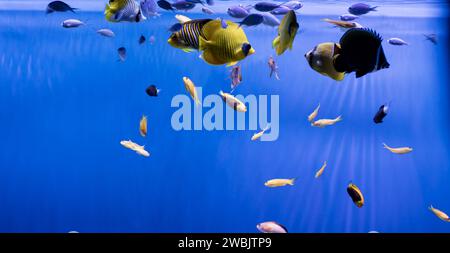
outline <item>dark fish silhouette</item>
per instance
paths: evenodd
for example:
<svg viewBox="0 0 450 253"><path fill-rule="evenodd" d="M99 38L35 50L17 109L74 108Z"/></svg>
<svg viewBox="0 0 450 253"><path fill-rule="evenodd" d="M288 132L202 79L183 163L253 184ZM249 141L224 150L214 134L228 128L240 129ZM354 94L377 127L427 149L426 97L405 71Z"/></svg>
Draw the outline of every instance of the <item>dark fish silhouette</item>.
<svg viewBox="0 0 450 253"><path fill-rule="evenodd" d="M54 1L50 3L47 6L46 12L47 14L55 12L63 12L70 11L74 13L77 8L73 8L64 2L60 1Z"/></svg>
<svg viewBox="0 0 450 253"><path fill-rule="evenodd" d="M245 25L248 26L255 26L260 24L263 23L264 19L264 17L260 14L251 14L246 17L240 22L238 22L239 24L239 26Z"/></svg>
<svg viewBox="0 0 450 253"><path fill-rule="evenodd" d="M144 35L141 35L139 39L139 44L141 44L145 43L146 39Z"/></svg>
<svg viewBox="0 0 450 253"><path fill-rule="evenodd" d="M259 2L254 5L254 7L255 9L262 12L269 12L277 8L283 4L278 3L268 2Z"/></svg>
<svg viewBox="0 0 450 253"><path fill-rule="evenodd" d="M349 73L356 72L356 79L369 73L378 71L382 69L389 68L390 65L387 61L381 44L382 40L381 36L373 30L365 28L354 28L349 30L340 38L340 44L341 50L339 54L335 56L333 64L336 70L336 71Z"/></svg>
<svg viewBox="0 0 450 253"><path fill-rule="evenodd" d="M124 62L126 59L126 52L127 52L125 47L121 47L118 49L119 61Z"/></svg>
<svg viewBox="0 0 450 253"><path fill-rule="evenodd" d="M173 8L171 3L165 0L159 0L157 3L159 7L166 10L170 10L174 11L174 8Z"/></svg>
<svg viewBox="0 0 450 253"><path fill-rule="evenodd" d="M389 104L381 105L374 117L373 120L376 124L382 123L383 121L383 119L387 114L389 108Z"/></svg>
<svg viewBox="0 0 450 253"><path fill-rule="evenodd" d="M436 45L438 43L437 39L437 35L435 34L424 34L425 38L431 42Z"/></svg>
<svg viewBox="0 0 450 253"><path fill-rule="evenodd" d="M150 85L146 90L147 95L153 97L159 96L158 95L158 94L160 90L158 89L157 88L155 85Z"/></svg>

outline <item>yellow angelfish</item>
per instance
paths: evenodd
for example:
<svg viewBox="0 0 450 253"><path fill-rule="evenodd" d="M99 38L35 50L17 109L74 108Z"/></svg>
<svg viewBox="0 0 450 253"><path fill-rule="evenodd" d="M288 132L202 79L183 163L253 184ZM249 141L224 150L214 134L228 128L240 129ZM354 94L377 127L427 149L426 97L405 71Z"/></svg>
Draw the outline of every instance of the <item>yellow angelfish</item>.
<svg viewBox="0 0 450 253"><path fill-rule="evenodd" d="M337 81L343 80L345 76L345 72L338 72L334 66L334 62L335 56L339 54L341 49L338 43L329 42L325 42L317 45L311 50L304 55L306 59L311 68L321 74L329 77Z"/></svg>
<svg viewBox="0 0 450 253"><path fill-rule="evenodd" d="M299 23L298 25L295 12L292 10L285 15L280 24L278 28L278 35L273 41L272 45L276 50L277 55L281 55L285 52L287 48L292 49L294 39L299 28Z"/></svg>
<svg viewBox="0 0 450 253"><path fill-rule="evenodd" d="M106 6L104 12L106 20L113 22L129 21L130 22L139 22L146 19L142 14L139 4L134 0L109 0L109 2Z"/></svg>
<svg viewBox="0 0 450 253"><path fill-rule="evenodd" d="M228 27L223 28L220 20L212 20L204 25L202 29L204 37L199 35L199 50L204 52L201 57L208 63L212 65L219 65L226 64L229 66L235 65L239 61L250 55L255 53L255 51L251 46L242 28L235 23L230 21L226 21Z"/></svg>

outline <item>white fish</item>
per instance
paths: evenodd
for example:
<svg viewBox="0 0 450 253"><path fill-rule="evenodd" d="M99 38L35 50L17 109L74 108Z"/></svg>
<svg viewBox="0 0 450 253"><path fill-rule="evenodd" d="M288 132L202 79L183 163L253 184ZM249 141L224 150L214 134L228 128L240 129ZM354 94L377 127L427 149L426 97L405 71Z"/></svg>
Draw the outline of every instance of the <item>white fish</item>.
<svg viewBox="0 0 450 253"><path fill-rule="evenodd" d="M412 152L413 149L410 147L404 147L394 148L390 147L384 143L383 144L384 148L385 148L392 152L392 153L399 154L406 154Z"/></svg>
<svg viewBox="0 0 450 253"><path fill-rule="evenodd" d="M78 27L82 25L83 25L85 24L81 21L76 19L69 19L64 21L63 21L61 25L65 28L74 28Z"/></svg>
<svg viewBox="0 0 450 253"><path fill-rule="evenodd" d="M252 136L251 140L254 141L258 139L269 129L270 129L270 125L267 125L263 130L257 133Z"/></svg>
<svg viewBox="0 0 450 253"><path fill-rule="evenodd" d="M211 15L216 13L215 12L209 8L207 7L203 7L202 10L203 13Z"/></svg>
<svg viewBox="0 0 450 253"><path fill-rule="evenodd" d="M274 188L275 187L280 187L284 186L289 185L293 186L295 181L295 178L291 178L293 179L272 179L267 181L264 185L268 187Z"/></svg>
<svg viewBox="0 0 450 253"><path fill-rule="evenodd" d="M352 14L344 14L339 17L341 21L352 21L360 17Z"/></svg>
<svg viewBox="0 0 450 253"><path fill-rule="evenodd" d="M399 38L390 38L389 40L388 38L388 43L392 45L407 45L409 44L405 41Z"/></svg>
<svg viewBox="0 0 450 253"><path fill-rule="evenodd" d="M309 122L313 122L317 115L320 108L320 102L319 104L312 113L308 116L308 120Z"/></svg>
<svg viewBox="0 0 450 253"><path fill-rule="evenodd" d="M336 117L338 118L332 119L322 119L315 121L311 123L311 126L317 127L321 127L322 128L326 126L334 125L336 123L343 120L341 116Z"/></svg>
<svg viewBox="0 0 450 253"><path fill-rule="evenodd" d="M323 174L325 167L326 169L327 163L325 160L321 168L316 172L315 177L316 178L318 178Z"/></svg>
<svg viewBox="0 0 450 253"><path fill-rule="evenodd" d="M194 101L197 106L201 104L200 103L197 93L196 88L194 84L189 78L185 77L183 77L183 80L185 88L188 92Z"/></svg>
<svg viewBox="0 0 450 253"><path fill-rule="evenodd" d="M244 103L232 95L228 93L224 93L223 91L219 91L221 92L219 93L222 98L230 107L239 112L246 112L247 110L247 108Z"/></svg>
<svg viewBox="0 0 450 253"><path fill-rule="evenodd" d="M263 233L288 233L287 229L282 225L278 223L271 221L267 221L269 222L263 222L256 225L258 226L256 226L259 231Z"/></svg>
<svg viewBox="0 0 450 253"><path fill-rule="evenodd" d="M191 21L191 19L183 15L178 14L176 15L175 16L175 17L179 22L180 23L182 24L187 22L190 21Z"/></svg>
<svg viewBox="0 0 450 253"><path fill-rule="evenodd" d="M134 151L140 155L147 157L151 154L145 150L145 146L142 146L135 143L130 140L126 141L121 141L120 144L125 147L129 149Z"/></svg>
<svg viewBox="0 0 450 253"><path fill-rule="evenodd" d="M97 29L97 33L103 36L108 37L115 37L115 34L112 30L108 29L99 29L98 31Z"/></svg>
<svg viewBox="0 0 450 253"><path fill-rule="evenodd" d="M435 208L431 205L430 204L429 210L433 212L437 217L444 221L449 222L450 222L450 219L448 215L440 210L439 210Z"/></svg>

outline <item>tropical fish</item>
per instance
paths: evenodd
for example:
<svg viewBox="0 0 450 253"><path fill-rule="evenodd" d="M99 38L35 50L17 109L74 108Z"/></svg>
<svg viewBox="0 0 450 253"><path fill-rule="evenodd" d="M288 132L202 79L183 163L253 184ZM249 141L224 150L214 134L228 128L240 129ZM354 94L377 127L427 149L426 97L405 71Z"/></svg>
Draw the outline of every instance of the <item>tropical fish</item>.
<svg viewBox="0 0 450 253"><path fill-rule="evenodd" d="M190 52L194 50L199 50L199 38L204 36L203 28L207 23L211 21L211 19L200 19L196 20L192 20L185 22L181 24L175 24L179 27L178 31L173 32L167 42L173 47L181 49L186 52Z"/></svg>
<svg viewBox="0 0 450 253"><path fill-rule="evenodd" d="M189 78L185 77L183 77L183 80L186 91L188 91L188 92L193 100L195 101L195 103L197 106L200 105L200 101L197 94L196 88L194 84Z"/></svg>
<svg viewBox="0 0 450 253"><path fill-rule="evenodd" d="M292 10L297 10L303 7L303 4L299 1L289 1L282 4L282 5L287 7Z"/></svg>
<svg viewBox="0 0 450 253"><path fill-rule="evenodd" d="M348 8L348 12L355 15L361 15L366 14L372 11L378 11L375 9L379 6L373 6L373 7L367 4L363 3L357 3L352 5Z"/></svg>
<svg viewBox="0 0 450 253"><path fill-rule="evenodd" d="M233 66L231 72L230 70L231 85L231 89L234 90L242 81L242 75L241 66Z"/></svg>
<svg viewBox="0 0 450 253"><path fill-rule="evenodd" d="M413 151L413 148L409 147L405 147L393 148L388 146L387 144L383 143L384 148L388 149L391 152L397 154L405 154L409 153Z"/></svg>
<svg viewBox="0 0 450 253"><path fill-rule="evenodd" d="M177 1L171 4L171 6L178 10L185 10L185 11L193 9L195 6L195 4L193 3L191 3L185 0L177 0Z"/></svg>
<svg viewBox="0 0 450 253"><path fill-rule="evenodd" d="M148 96L154 97L158 96L158 95L160 91L155 85L149 85L151 86L147 87L146 92Z"/></svg>
<svg viewBox="0 0 450 253"><path fill-rule="evenodd" d="M362 27L359 23L355 22L343 21L336 20L332 20L327 18L321 20L340 27L345 28L362 28Z"/></svg>
<svg viewBox="0 0 450 253"><path fill-rule="evenodd" d="M47 6L46 13L49 14L55 12L63 12L70 11L74 13L76 12L73 10L77 10L77 8L73 8L66 3L62 1L52 1L54 2L50 2Z"/></svg>
<svg viewBox="0 0 450 253"><path fill-rule="evenodd" d="M350 73L355 71L357 79L369 73L378 71L382 69L389 68L390 65L387 61L381 44L382 40L381 36L373 30L364 28L363 29L353 28L347 31L340 39L340 53L334 57L333 65L336 71Z"/></svg>
<svg viewBox="0 0 450 253"><path fill-rule="evenodd" d="M96 31L98 32L97 33L103 36L108 37L115 37L115 35L113 31L109 29L100 29Z"/></svg>
<svg viewBox="0 0 450 253"><path fill-rule="evenodd" d="M140 121L140 125L139 130L141 136L145 137L147 134L147 118L144 114L144 117L143 115Z"/></svg>
<svg viewBox="0 0 450 253"><path fill-rule="evenodd" d="M285 6L280 6L275 9L269 12L274 15L284 15L294 10L291 10L289 7Z"/></svg>
<svg viewBox="0 0 450 253"><path fill-rule="evenodd" d="M135 143L130 140L126 141L121 141L120 144L125 147L129 149L134 151L140 155L147 157L150 156L149 152L145 150L145 146L141 146Z"/></svg>
<svg viewBox="0 0 450 253"><path fill-rule="evenodd" d="M145 44L146 39L144 35L141 35L138 41L138 43L142 45L144 42Z"/></svg>
<svg viewBox="0 0 450 253"><path fill-rule="evenodd" d="M245 25L248 26L255 26L260 24L263 23L264 19L264 17L260 14L251 14L246 17L240 22L238 22L239 24L239 26Z"/></svg>
<svg viewBox="0 0 450 253"><path fill-rule="evenodd" d="M382 123L383 122L383 118L387 115L389 107L389 104L383 104L385 105L381 105L374 117L373 120L376 124Z"/></svg>
<svg viewBox="0 0 450 253"><path fill-rule="evenodd" d="M340 45L330 42L322 43L316 46L311 50L304 55L306 59L311 68L321 74L329 77L335 80L340 81L344 79L345 73L343 72L338 72L335 68L333 62L335 57L340 51Z"/></svg>
<svg viewBox="0 0 450 253"><path fill-rule="evenodd" d="M206 14L213 15L211 14L215 14L215 12L209 8L207 7L202 7L202 12Z"/></svg>
<svg viewBox="0 0 450 253"><path fill-rule="evenodd" d="M316 172L315 177L316 178L318 178L323 174L325 167L326 169L327 163L325 160L321 168Z"/></svg>
<svg viewBox="0 0 450 253"><path fill-rule="evenodd" d="M157 5L161 8L165 10L170 10L174 11L175 9L173 8L171 3L165 0L159 0L157 3Z"/></svg>
<svg viewBox="0 0 450 253"><path fill-rule="evenodd" d="M61 25L63 26L61 27L68 28L76 28L85 24L81 21L76 19L69 19L64 21L63 21Z"/></svg>
<svg viewBox="0 0 450 253"><path fill-rule="evenodd" d="M429 210L433 212L437 217L444 221L449 222L450 222L450 219L448 215L440 210L439 210L435 208L431 205L430 204Z"/></svg>
<svg viewBox="0 0 450 253"><path fill-rule="evenodd" d="M294 40L299 27L299 25L297 22L296 16L294 11L289 11L284 17L281 22L278 29L278 35L273 41L273 46L276 50L277 55L280 55L284 53L288 47L291 51L293 44Z"/></svg>
<svg viewBox="0 0 450 253"><path fill-rule="evenodd" d="M235 23L230 21L226 21L229 26L225 29L222 28L220 20L212 20L204 25L202 29L204 36L199 36L199 48L201 52L203 50L202 57L208 64L217 65L227 64L227 66L235 65L239 61L256 52L255 51L250 44L242 28L241 28Z"/></svg>
<svg viewBox="0 0 450 253"><path fill-rule="evenodd" d="M275 9L281 5L282 4L271 2L257 2L253 7L257 10L263 12L269 12Z"/></svg>
<svg viewBox="0 0 450 253"><path fill-rule="evenodd" d="M251 139L253 141L257 140L262 137L263 134L269 129L270 129L270 125L267 125L266 127L259 132L254 134Z"/></svg>
<svg viewBox="0 0 450 253"><path fill-rule="evenodd" d="M140 8L142 12L142 14L146 17L157 17L161 15L158 12L158 6L155 0L141 0L140 3Z"/></svg>
<svg viewBox="0 0 450 253"><path fill-rule="evenodd" d="M125 47L121 47L118 49L119 61L124 62L126 60L127 52L126 48Z"/></svg>
<svg viewBox="0 0 450 253"><path fill-rule="evenodd" d="M339 20L346 21L352 21L358 18L359 18L359 16L351 14L344 14L339 17L341 19Z"/></svg>
<svg viewBox="0 0 450 253"><path fill-rule="evenodd" d="M176 16L175 14L175 17L179 22L181 24L185 23L192 20L190 18L183 15L177 14Z"/></svg>
<svg viewBox="0 0 450 253"><path fill-rule="evenodd" d="M438 43L437 39L437 35L435 34L424 34L425 38L431 42L436 45Z"/></svg>
<svg viewBox="0 0 450 253"><path fill-rule="evenodd" d="M287 229L282 225L278 223L271 221L267 222L265 222L257 224L257 226L256 226L259 231L263 233L288 233Z"/></svg>
<svg viewBox="0 0 450 253"><path fill-rule="evenodd" d="M358 187L352 183L350 183L347 188L347 192L356 206L359 208L361 208L364 204L364 197L362 193Z"/></svg>
<svg viewBox="0 0 450 253"><path fill-rule="evenodd" d="M224 93L223 91L219 91L221 92L219 93L223 100L223 101L227 103L230 107L239 112L246 112L247 110L247 108L244 103L232 95L228 93Z"/></svg>
<svg viewBox="0 0 450 253"><path fill-rule="evenodd" d="M278 73L278 67L275 61L272 56L270 56L268 61L268 65L270 70L269 78L270 76L271 78L274 73L276 79L279 80L280 80Z"/></svg>
<svg viewBox="0 0 450 253"><path fill-rule="evenodd" d="M227 11L228 15L235 18L244 18L250 14L248 10L242 6L238 5L240 6L233 6L228 8Z"/></svg>
<svg viewBox="0 0 450 253"><path fill-rule="evenodd" d="M319 104L312 113L308 116L308 120L309 122L313 122L317 115L319 111L320 107L320 102Z"/></svg>
<svg viewBox="0 0 450 253"><path fill-rule="evenodd" d="M279 26L280 24L280 20L272 14L268 12L264 13L261 13L262 17L263 15L264 21L263 19L263 24L270 26L274 26L272 27Z"/></svg>
<svg viewBox="0 0 450 253"><path fill-rule="evenodd" d="M293 186L296 179L294 178L290 179L272 179L267 181L264 185L268 187L274 188L275 187L280 187L284 186L289 185Z"/></svg>
<svg viewBox="0 0 450 253"><path fill-rule="evenodd" d="M311 126L318 127L322 128L328 126L333 125L338 122L343 120L341 116L336 117L338 118L332 119L322 119L315 121L311 123Z"/></svg>
<svg viewBox="0 0 450 253"><path fill-rule="evenodd" d="M133 22L138 22L147 19L142 15L140 5L134 0L109 0L109 4L106 4L105 10L104 12L106 20L113 22L120 22L124 21Z"/></svg>
<svg viewBox="0 0 450 253"><path fill-rule="evenodd" d="M407 45L409 44L405 41L399 38L390 38L389 40L388 38L388 43L392 45Z"/></svg>

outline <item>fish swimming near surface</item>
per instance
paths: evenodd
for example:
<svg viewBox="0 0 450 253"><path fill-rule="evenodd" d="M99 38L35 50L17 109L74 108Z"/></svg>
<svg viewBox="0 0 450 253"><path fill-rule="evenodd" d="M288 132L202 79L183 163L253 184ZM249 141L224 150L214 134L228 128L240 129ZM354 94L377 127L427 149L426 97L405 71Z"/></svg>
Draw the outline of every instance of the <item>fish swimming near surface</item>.
<svg viewBox="0 0 450 253"><path fill-rule="evenodd" d="M127 52L127 51L125 47L122 47L118 48L119 61L124 62L126 60Z"/></svg>
<svg viewBox="0 0 450 253"><path fill-rule="evenodd" d="M193 9L195 6L195 4L193 3L191 3L185 0L177 0L177 1L171 4L171 6L178 10L185 10L185 11Z"/></svg>
<svg viewBox="0 0 450 253"><path fill-rule="evenodd" d="M221 91L219 93L225 103L236 111L241 112L246 112L247 110L247 108L244 103L232 95L228 93L223 93L225 92Z"/></svg>
<svg viewBox="0 0 450 253"><path fill-rule="evenodd" d="M231 84L231 88L234 92L234 90L242 81L242 75L241 66L233 66L230 72Z"/></svg>
<svg viewBox="0 0 450 253"><path fill-rule="evenodd" d="M285 6L280 6L275 9L269 12L274 15L284 15L294 10L291 10L289 7Z"/></svg>
<svg viewBox="0 0 450 253"><path fill-rule="evenodd" d="M431 42L436 45L437 45L438 41L437 39L437 35L435 34L424 34L424 35L426 39L427 40Z"/></svg>
<svg viewBox="0 0 450 253"><path fill-rule="evenodd" d="M434 206L430 205L429 210L431 211L440 219L447 222L450 222L450 219L448 215L442 211L433 207Z"/></svg>
<svg viewBox="0 0 450 253"><path fill-rule="evenodd" d="M299 1L289 1L282 4L282 5L289 8L289 9L293 10L297 10L303 7L303 4Z"/></svg>
<svg viewBox="0 0 450 253"><path fill-rule="evenodd" d="M342 14L344 15L340 15L339 17L341 21L352 21L358 18L359 18L359 16L351 14Z"/></svg>
<svg viewBox="0 0 450 253"><path fill-rule="evenodd" d="M214 0L206 0L207 4L210 5L214 5Z"/></svg>
<svg viewBox="0 0 450 253"><path fill-rule="evenodd" d="M403 147L393 148L388 146L387 144L383 143L384 148L388 149L391 152L395 154L405 154L409 153L413 151L413 148L409 147Z"/></svg>
<svg viewBox="0 0 450 253"><path fill-rule="evenodd" d="M211 65L220 65L227 64L227 66L231 66L237 64L238 62L255 53L255 51L249 42L243 29L239 27L236 23L229 21L225 21L228 25L226 29L223 29L220 20L212 20L205 24L202 29L204 36L199 36L199 48L202 53L201 58Z"/></svg>
<svg viewBox="0 0 450 253"><path fill-rule="evenodd" d="M264 185L268 187L274 188L275 187L279 187L286 186L288 185L293 186L296 179L294 178L290 179L272 179L267 181Z"/></svg>
<svg viewBox="0 0 450 253"><path fill-rule="evenodd" d="M148 96L154 97L159 96L157 95L161 92L160 91L155 85L149 85L151 86L147 87L146 92Z"/></svg>
<svg viewBox="0 0 450 253"><path fill-rule="evenodd" d="M352 183L350 183L347 188L347 192L356 206L359 208L361 208L364 204L364 197L361 191L357 186Z"/></svg>
<svg viewBox="0 0 450 253"><path fill-rule="evenodd" d="M243 25L250 26L255 26L260 24L263 23L264 19L264 17L260 14L250 14L241 21L237 23L239 23L239 27Z"/></svg>
<svg viewBox="0 0 450 253"><path fill-rule="evenodd" d="M280 20L272 14L268 12L260 14L264 17L263 24L275 27L280 25Z"/></svg>
<svg viewBox="0 0 450 253"><path fill-rule="evenodd" d="M243 18L247 17L250 13L247 9L242 6L238 5L240 6L232 6L227 9L227 13L232 17L237 18Z"/></svg>
<svg viewBox="0 0 450 253"><path fill-rule="evenodd" d="M320 102L319 104L314 110L307 118L309 122L313 122L316 117L318 114L320 107Z"/></svg>
<svg viewBox="0 0 450 253"><path fill-rule="evenodd" d="M215 14L215 12L209 8L207 7L202 7L202 12L209 15Z"/></svg>
<svg viewBox="0 0 450 253"><path fill-rule="evenodd" d="M324 162L321 168L316 172L315 177L315 178L319 178L323 173L327 165L327 161L324 161Z"/></svg>
<svg viewBox="0 0 450 253"><path fill-rule="evenodd" d="M49 14L55 12L65 12L69 11L75 13L75 10L77 10L77 8L73 8L66 3L62 1L52 1L54 2L50 2L47 6L46 13Z"/></svg>
<svg viewBox="0 0 450 253"><path fill-rule="evenodd" d="M267 221L269 222L263 222L256 225L258 226L256 226L259 231L263 233L288 233L288 230L282 225L276 222L272 221Z"/></svg>
<svg viewBox="0 0 450 253"><path fill-rule="evenodd" d="M103 36L108 37L115 37L115 35L113 31L109 29L100 29L96 31L98 32L97 33Z"/></svg>
<svg viewBox="0 0 450 253"><path fill-rule="evenodd" d="M213 19L198 19L196 20L190 20L181 24L175 24L172 28L176 26L178 30L173 32L169 38L168 43L173 47L181 49L186 52L190 52L194 50L199 50L199 44L200 46L199 39L200 37L204 37L203 28L206 24Z"/></svg>
<svg viewBox="0 0 450 253"><path fill-rule="evenodd" d="M188 78L187 77L183 77L183 81L186 91L188 91L188 92L193 100L195 101L196 106L200 105L200 101L197 94L196 87L192 81Z"/></svg>
<svg viewBox="0 0 450 253"><path fill-rule="evenodd" d="M157 5L161 8L165 10L168 10L175 11L175 10L170 2L169 2L165 0L159 0L158 2L157 0Z"/></svg>
<svg viewBox="0 0 450 253"><path fill-rule="evenodd" d="M367 4L363 3L357 3L352 5L348 8L348 12L351 14L360 16L361 15L366 14L372 11L378 11L375 9L379 6L371 6Z"/></svg>
<svg viewBox="0 0 450 253"><path fill-rule="evenodd" d="M142 12L142 14L146 17L159 17L160 15L160 13L158 13L158 6L155 0L141 0L140 3L140 8Z"/></svg>
<svg viewBox="0 0 450 253"><path fill-rule="evenodd" d="M311 126L323 128L324 127L333 125L337 123L338 122L342 121L342 117L340 116L336 117L338 118L332 119L322 119L315 121L314 120L311 124Z"/></svg>
<svg viewBox="0 0 450 253"><path fill-rule="evenodd" d="M405 41L399 38L390 38L389 40L388 38L388 43L392 45L396 45L400 46L403 45L407 45L409 44Z"/></svg>
<svg viewBox="0 0 450 253"><path fill-rule="evenodd" d="M283 4L271 2L258 2L252 7L254 8L258 11L263 12L269 12L277 8Z"/></svg>
<svg viewBox="0 0 450 253"><path fill-rule="evenodd" d="M144 137L147 135L147 118L144 114L144 117L143 115L140 121L139 127L139 131L141 136Z"/></svg>
<svg viewBox="0 0 450 253"><path fill-rule="evenodd" d="M337 20L333 20L326 18L321 20L337 26L339 27L346 28L363 28L359 23L355 22L343 21Z"/></svg>
<svg viewBox="0 0 450 253"><path fill-rule="evenodd" d="M322 43L316 46L311 50L304 55L310 67L314 70L321 74L329 77L337 81L343 80L345 76L345 72L339 72L335 69L334 64L334 59L336 55L340 53L340 45L332 42L325 42L327 43Z"/></svg>
<svg viewBox="0 0 450 253"><path fill-rule="evenodd" d="M68 28L76 28L85 24L81 21L76 19L69 19L64 21L63 21L61 25L63 26L61 27Z"/></svg>
<svg viewBox="0 0 450 253"><path fill-rule="evenodd" d="M268 64L270 71L269 77L272 77L274 75L277 80L280 80L278 72L278 67L275 61L272 56L270 56L268 62Z"/></svg>
<svg viewBox="0 0 450 253"><path fill-rule="evenodd" d="M274 39L272 44L276 51L277 55L283 54L288 48L292 50L293 43L296 35L299 28L299 23L298 25L295 12L291 10L284 16L279 26L278 31L278 36Z"/></svg>
<svg viewBox="0 0 450 253"><path fill-rule="evenodd" d="M340 47L340 52L334 58L333 65L337 72L343 72L348 73L355 72L356 79L370 73L384 69L389 68L390 65L387 61L383 49L381 36L373 30L365 28L360 29L358 28L351 28L341 38L339 43Z"/></svg>
<svg viewBox="0 0 450 253"><path fill-rule="evenodd" d="M384 117L387 115L389 108L389 104L383 104L385 105L381 105L378 110L373 119L374 123L378 124L383 122Z"/></svg>
<svg viewBox="0 0 450 253"><path fill-rule="evenodd" d="M254 134L251 139L252 141L256 141L256 140L260 139L265 132L270 129L270 125L267 125L266 127L259 132Z"/></svg>
<svg viewBox="0 0 450 253"><path fill-rule="evenodd" d="M104 12L105 17L107 21L114 22L120 22L124 21L131 22L139 22L147 18L141 13L141 9L139 4L134 0L109 0L109 2L106 6Z"/></svg>
<svg viewBox="0 0 450 253"><path fill-rule="evenodd" d="M141 35L138 41L139 44L141 45L145 43L146 39L144 35Z"/></svg>

